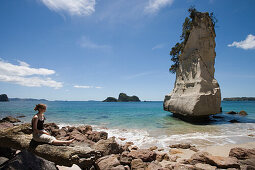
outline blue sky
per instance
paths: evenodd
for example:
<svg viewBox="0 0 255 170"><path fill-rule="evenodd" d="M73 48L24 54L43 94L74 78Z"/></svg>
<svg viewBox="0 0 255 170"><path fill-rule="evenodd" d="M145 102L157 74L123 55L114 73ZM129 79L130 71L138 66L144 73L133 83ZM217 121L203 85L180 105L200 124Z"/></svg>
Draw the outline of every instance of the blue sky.
<svg viewBox="0 0 255 170"><path fill-rule="evenodd" d="M218 20L216 27L216 50L215 77L220 85L222 97L255 96L254 86L255 82L255 21L255 0L249 0L242 1L236 0L100 0L1 0L0 8L0 93L6 93L9 97L32 98L42 98L52 100L102 100L109 96L118 97L119 92L124 92L130 95L136 95L143 100L163 100L165 95L171 92L174 85L175 75L168 72L171 62L169 52L172 46L179 42L183 21L188 14L187 9L193 5L200 11L213 12Z"/></svg>

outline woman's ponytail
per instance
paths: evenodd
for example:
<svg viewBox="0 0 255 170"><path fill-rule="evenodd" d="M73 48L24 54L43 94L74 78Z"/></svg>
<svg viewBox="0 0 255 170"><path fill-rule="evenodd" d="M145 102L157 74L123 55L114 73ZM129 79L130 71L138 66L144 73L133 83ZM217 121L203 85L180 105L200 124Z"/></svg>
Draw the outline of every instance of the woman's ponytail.
<svg viewBox="0 0 255 170"><path fill-rule="evenodd" d="M39 108L44 109L46 109L46 105L44 104L37 104L34 109L35 111L39 111Z"/></svg>

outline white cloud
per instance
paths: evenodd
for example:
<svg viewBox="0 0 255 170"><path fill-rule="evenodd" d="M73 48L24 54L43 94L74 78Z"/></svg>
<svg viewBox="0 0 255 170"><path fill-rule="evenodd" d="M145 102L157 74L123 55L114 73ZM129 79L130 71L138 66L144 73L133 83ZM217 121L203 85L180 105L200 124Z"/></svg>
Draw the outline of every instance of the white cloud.
<svg viewBox="0 0 255 170"><path fill-rule="evenodd" d="M171 5L172 4L174 0L149 0L148 4L147 5L144 10L145 10L146 13L155 13L157 12L162 8L168 5Z"/></svg>
<svg viewBox="0 0 255 170"><path fill-rule="evenodd" d="M93 86L89 86L79 85L75 85L72 87L77 88L93 88Z"/></svg>
<svg viewBox="0 0 255 170"><path fill-rule="evenodd" d="M85 48L94 49L111 49L111 46L107 45L102 45L95 43L91 41L87 38L86 37L82 37L81 41L80 43L81 47Z"/></svg>
<svg viewBox="0 0 255 170"><path fill-rule="evenodd" d="M31 68L30 65L25 62L21 61L18 61L20 65L15 65L4 61L0 59L0 81L13 83L29 87L39 87L43 86L56 88L57 89L62 87L63 86L61 82L58 82L50 78L45 76L55 74L55 72L56 71L43 68L35 69L37 68ZM44 76L45 77L38 77L40 76ZM37 75L38 76L33 76L33 75Z"/></svg>
<svg viewBox="0 0 255 170"><path fill-rule="evenodd" d="M159 45L155 45L152 49L153 50L163 48L165 47L165 44L157 44Z"/></svg>
<svg viewBox="0 0 255 170"><path fill-rule="evenodd" d="M246 38L245 40L238 42L234 41L233 43L228 45L228 47L232 47L236 46L234 47L245 49L245 50L250 49L255 49L255 36L254 36L251 34L249 34Z"/></svg>
<svg viewBox="0 0 255 170"><path fill-rule="evenodd" d="M54 11L59 12L63 11L67 12L72 15L85 16L91 15L91 14L95 12L95 4L96 4L95 0L41 0L41 2L45 4L48 8Z"/></svg>
<svg viewBox="0 0 255 170"><path fill-rule="evenodd" d="M48 75L55 74L55 72L56 71L43 68L36 69L34 68L30 68L28 64L22 61L17 61L21 64L19 65L14 65L10 63L6 62L0 60L0 74L9 75L25 76L34 75Z"/></svg>
<svg viewBox="0 0 255 170"><path fill-rule="evenodd" d="M96 86L95 88L94 86L80 85L75 85L72 87L77 88L86 88L84 89L93 88L100 89L104 87Z"/></svg>

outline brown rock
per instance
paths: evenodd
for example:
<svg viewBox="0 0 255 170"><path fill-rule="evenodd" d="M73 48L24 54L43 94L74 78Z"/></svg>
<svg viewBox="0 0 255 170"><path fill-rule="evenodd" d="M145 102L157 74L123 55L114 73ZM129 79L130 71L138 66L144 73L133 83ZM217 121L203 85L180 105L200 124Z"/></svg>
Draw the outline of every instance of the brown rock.
<svg viewBox="0 0 255 170"><path fill-rule="evenodd" d="M165 149L161 148L159 149L157 150L159 151L163 151Z"/></svg>
<svg viewBox="0 0 255 170"><path fill-rule="evenodd" d="M149 164L145 169L146 170L163 170L162 166L158 163L158 162L154 161L150 163Z"/></svg>
<svg viewBox="0 0 255 170"><path fill-rule="evenodd" d="M199 153L195 153L188 161L192 164L201 163L211 164L209 165L217 166L219 168L240 168L240 164L239 166L237 159L232 157L225 157L217 156L213 156L210 154L206 152L197 152Z"/></svg>
<svg viewBox="0 0 255 170"><path fill-rule="evenodd" d="M100 170L112 169L117 167L120 166L120 162L119 163L118 156L113 154L111 155L109 155L99 158L95 163L96 168ZM119 167L121 169L125 170L124 169L123 165L121 168Z"/></svg>
<svg viewBox="0 0 255 170"><path fill-rule="evenodd" d="M112 138L106 139L107 140L102 139L96 143L92 147L97 150L101 152L102 152L103 155L116 154L122 153L123 151L122 147L117 143L114 137L110 137Z"/></svg>
<svg viewBox="0 0 255 170"><path fill-rule="evenodd" d="M177 162L177 159L181 157L180 156L176 156L175 154L175 156L173 155L169 157L169 160L173 162Z"/></svg>
<svg viewBox="0 0 255 170"><path fill-rule="evenodd" d="M139 149L137 150L133 150L127 155L135 159L141 159L146 162L150 162L154 160L156 160L156 153L147 149Z"/></svg>
<svg viewBox="0 0 255 170"><path fill-rule="evenodd" d="M77 127L77 130L81 132L81 133L85 135L87 133L90 131L92 131L92 126L88 125L84 125L86 126L81 126Z"/></svg>
<svg viewBox="0 0 255 170"><path fill-rule="evenodd" d="M183 153L181 150L177 149L172 149L168 152L171 154L176 154Z"/></svg>
<svg viewBox="0 0 255 170"><path fill-rule="evenodd" d="M119 137L120 140L122 141L126 140L126 138Z"/></svg>
<svg viewBox="0 0 255 170"><path fill-rule="evenodd" d="M59 129L59 127L54 123L47 123L45 124L44 125L44 129L47 130Z"/></svg>
<svg viewBox="0 0 255 170"><path fill-rule="evenodd" d="M246 111L243 110L239 112L239 115L244 116L248 115Z"/></svg>
<svg viewBox="0 0 255 170"><path fill-rule="evenodd" d="M122 146L123 150L125 151L129 151L129 147L135 143L132 142L126 142L125 145Z"/></svg>
<svg viewBox="0 0 255 170"><path fill-rule="evenodd" d="M97 142L101 139L102 139L106 140L108 137L108 133L101 131L102 132L92 131L88 136L87 138L90 140L95 141L93 142Z"/></svg>
<svg viewBox="0 0 255 170"><path fill-rule="evenodd" d="M255 167L255 158L248 158L250 159L240 160L239 159L239 163L242 165L248 165L254 167Z"/></svg>
<svg viewBox="0 0 255 170"><path fill-rule="evenodd" d="M20 120L11 116L6 116L8 117L3 118L0 122L8 122L13 123L22 122Z"/></svg>
<svg viewBox="0 0 255 170"><path fill-rule="evenodd" d="M216 170L217 167L216 166L212 166L208 164L197 163L197 165L196 163L194 167L197 169L195 170Z"/></svg>
<svg viewBox="0 0 255 170"><path fill-rule="evenodd" d="M168 147L175 148L188 149L192 146L189 144L173 144L175 145L171 145Z"/></svg>
<svg viewBox="0 0 255 170"><path fill-rule="evenodd" d="M79 142L83 142L88 139L87 138L87 137L81 133L76 129L75 129L70 133L69 134L69 138L71 139L75 138L74 139Z"/></svg>
<svg viewBox="0 0 255 170"><path fill-rule="evenodd" d="M234 157L236 157L238 159L247 159L254 158L255 160L255 149L251 149L239 148L232 148L230 151L229 156Z"/></svg>
<svg viewBox="0 0 255 170"><path fill-rule="evenodd" d="M152 151L153 151L157 149L159 147L155 146L153 146L148 149Z"/></svg>
<svg viewBox="0 0 255 170"><path fill-rule="evenodd" d="M194 146L191 146L189 149L195 152L196 152L200 151Z"/></svg>
<svg viewBox="0 0 255 170"><path fill-rule="evenodd" d="M120 161L122 165L130 165L132 160L132 157L128 156L129 152L128 151L124 151L124 153L123 151L120 157Z"/></svg>
<svg viewBox="0 0 255 170"><path fill-rule="evenodd" d="M56 135L56 138L64 137L68 134L67 133L65 128L61 128L60 131L59 129Z"/></svg>
<svg viewBox="0 0 255 170"><path fill-rule="evenodd" d="M4 129L11 128L14 126L13 123L7 122L4 122L0 123L0 129Z"/></svg>
<svg viewBox="0 0 255 170"><path fill-rule="evenodd" d="M132 159L131 165L131 169L134 170L140 170L145 169L146 165L146 163L145 163L140 159L134 159L133 161Z"/></svg>
<svg viewBox="0 0 255 170"><path fill-rule="evenodd" d="M182 164L178 163L173 165L172 164L171 169L176 170L196 170L194 166L192 165Z"/></svg>
<svg viewBox="0 0 255 170"><path fill-rule="evenodd" d="M156 160L160 162L164 159L165 153L156 153Z"/></svg>
<svg viewBox="0 0 255 170"><path fill-rule="evenodd" d="M139 149L137 150L133 150L127 155L135 159L141 159L146 162L150 162L154 160L156 160L156 153L147 149Z"/></svg>

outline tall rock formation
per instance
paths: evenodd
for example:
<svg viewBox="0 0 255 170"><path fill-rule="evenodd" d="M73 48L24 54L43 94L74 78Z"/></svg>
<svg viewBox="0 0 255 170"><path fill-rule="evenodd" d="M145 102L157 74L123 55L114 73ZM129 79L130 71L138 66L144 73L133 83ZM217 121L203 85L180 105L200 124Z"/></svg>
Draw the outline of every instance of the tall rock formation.
<svg viewBox="0 0 255 170"><path fill-rule="evenodd" d="M165 96L164 105L164 110L172 112L175 115L183 117L192 117L194 118L207 116L213 114L220 113L221 99L221 94L219 85L217 81L214 77L215 68L214 68L216 52L215 54L215 36L214 25L208 13L194 12L192 19L192 24L190 29L190 33L179 58L179 65L176 70L176 79L173 91L169 94Z"/></svg>

